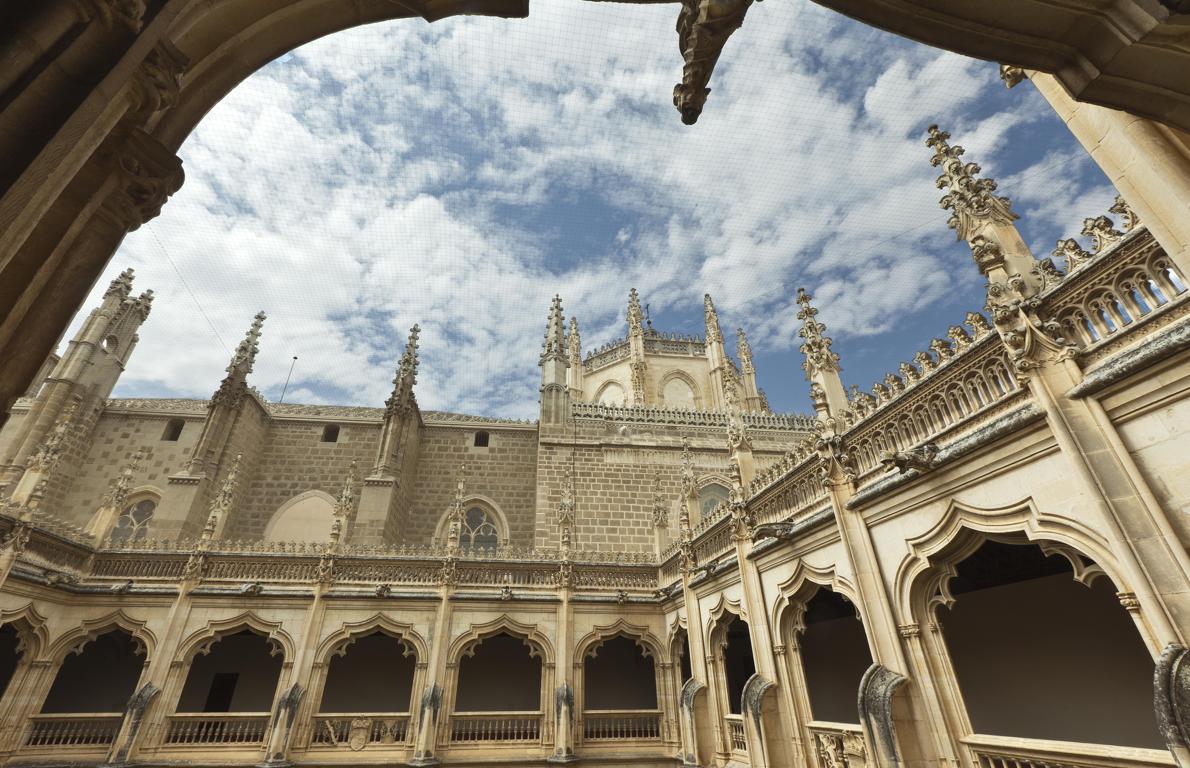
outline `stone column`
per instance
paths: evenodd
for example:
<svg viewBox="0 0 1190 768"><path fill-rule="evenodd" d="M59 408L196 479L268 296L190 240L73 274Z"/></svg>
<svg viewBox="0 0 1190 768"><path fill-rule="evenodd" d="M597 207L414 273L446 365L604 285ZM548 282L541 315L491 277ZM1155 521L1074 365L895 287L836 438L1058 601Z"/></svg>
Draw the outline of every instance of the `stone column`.
<svg viewBox="0 0 1190 768"><path fill-rule="evenodd" d="M452 578L444 578L439 590L440 606L435 621L433 634L429 642L429 654L425 684L421 697L416 722L416 733L413 758L408 763L412 766L431 766L440 764L437 757L438 737L442 715L442 708L444 696L442 684L446 679L448 659L447 653L450 640L452 605L451 598L453 591ZM444 576L453 570L453 561L448 561L444 568Z"/></svg>
<svg viewBox="0 0 1190 768"><path fill-rule="evenodd" d="M554 751L547 761L553 763L566 763L576 761L575 748L575 730L578 719L573 683L576 663L573 659L573 620L568 584L559 587L560 599L557 616L557 654L556 668L559 672L555 685L553 706L554 728Z"/></svg>
<svg viewBox="0 0 1190 768"><path fill-rule="evenodd" d="M1027 76L1111 181L1183 274L1190 274L1190 199L1190 137L1176 129L1129 113L1074 100L1052 74L1004 67L1002 74L1010 87Z"/></svg>

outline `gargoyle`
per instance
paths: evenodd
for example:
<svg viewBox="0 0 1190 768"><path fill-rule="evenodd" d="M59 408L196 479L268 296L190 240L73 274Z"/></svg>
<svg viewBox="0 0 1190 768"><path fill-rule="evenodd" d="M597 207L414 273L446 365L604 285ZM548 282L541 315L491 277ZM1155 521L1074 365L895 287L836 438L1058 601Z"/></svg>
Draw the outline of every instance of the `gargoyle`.
<svg viewBox="0 0 1190 768"><path fill-rule="evenodd" d="M697 565L690 569L691 577L692 578L700 573L708 576L713 575L721 558L716 557L701 565Z"/></svg>
<svg viewBox="0 0 1190 768"><path fill-rule="evenodd" d="M683 0L676 27L679 40L679 47L684 59L682 82L674 87L674 104L681 114L683 124L693 125L700 115L710 90L707 85L724 45L733 32L740 27L753 0Z"/></svg>
<svg viewBox="0 0 1190 768"><path fill-rule="evenodd" d="M785 541L790 540L793 536L795 526L792 522L786 521L779 522L763 523L754 527L752 533L752 541L755 542L761 539L768 538L773 538L779 541Z"/></svg>
<svg viewBox="0 0 1190 768"><path fill-rule="evenodd" d="M927 442L921 446L905 451L887 451L882 454L880 461L888 470L896 469L903 473L911 469L923 472L930 470L934 467L939 448L937 444L932 442Z"/></svg>

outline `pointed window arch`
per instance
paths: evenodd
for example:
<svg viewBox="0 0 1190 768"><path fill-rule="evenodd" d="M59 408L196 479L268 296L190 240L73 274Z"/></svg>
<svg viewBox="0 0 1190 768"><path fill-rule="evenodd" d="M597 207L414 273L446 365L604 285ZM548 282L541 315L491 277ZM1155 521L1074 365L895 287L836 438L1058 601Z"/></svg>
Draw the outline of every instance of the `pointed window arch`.
<svg viewBox="0 0 1190 768"><path fill-rule="evenodd" d="M484 497L474 496L464 501L464 517L460 532L460 545L461 549L491 554L501 546L508 543L509 535L507 520L501 509L491 500ZM450 513L446 512L439 520L435 534L435 541L445 544L448 535Z"/></svg>
<svg viewBox="0 0 1190 768"><path fill-rule="evenodd" d="M147 538L151 528L151 522L160 500L156 494L145 493L134 495L125 507L113 525L109 535L113 545L126 545Z"/></svg>
<svg viewBox="0 0 1190 768"><path fill-rule="evenodd" d="M718 482L710 482L700 487L698 492L700 513L702 518L705 518L721 503L727 502L730 497L730 491L726 486Z"/></svg>

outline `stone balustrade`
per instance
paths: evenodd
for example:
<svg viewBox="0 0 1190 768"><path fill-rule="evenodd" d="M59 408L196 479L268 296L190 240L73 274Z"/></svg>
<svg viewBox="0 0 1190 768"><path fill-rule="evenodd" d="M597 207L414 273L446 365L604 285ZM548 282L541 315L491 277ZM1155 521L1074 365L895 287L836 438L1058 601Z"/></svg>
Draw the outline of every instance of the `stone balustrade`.
<svg viewBox="0 0 1190 768"><path fill-rule="evenodd" d="M32 716L28 732L23 745L23 749L105 747L113 743L122 723L123 717L122 713L74 713L72 714L40 714Z"/></svg>
<svg viewBox="0 0 1190 768"><path fill-rule="evenodd" d="M450 743L454 745L467 744L488 744L494 742L519 743L540 741L542 712L468 712L452 714L450 718Z"/></svg>
<svg viewBox="0 0 1190 768"><path fill-rule="evenodd" d="M980 768L1153 768L1176 765L1175 761L1170 751L1129 747L1097 745L1078 742L1066 742L975 734L960 740L971 751L972 762Z"/></svg>
<svg viewBox="0 0 1190 768"><path fill-rule="evenodd" d="M661 710L626 711L622 710L585 710L583 714L583 741L588 742L615 741L648 741L661 739Z"/></svg>

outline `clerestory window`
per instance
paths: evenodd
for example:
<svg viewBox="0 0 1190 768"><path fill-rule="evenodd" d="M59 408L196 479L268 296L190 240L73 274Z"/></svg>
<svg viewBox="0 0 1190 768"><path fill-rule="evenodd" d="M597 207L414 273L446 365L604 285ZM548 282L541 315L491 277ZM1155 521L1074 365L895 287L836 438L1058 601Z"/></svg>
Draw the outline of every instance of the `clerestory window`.
<svg viewBox="0 0 1190 768"><path fill-rule="evenodd" d="M499 543L498 530L493 517L489 511L481 507L471 507L466 511L460 533L460 548L493 552Z"/></svg>
<svg viewBox="0 0 1190 768"><path fill-rule="evenodd" d="M110 537L113 543L122 544L141 540L146 538L157 504L156 499L142 499L129 504L117 520Z"/></svg>

